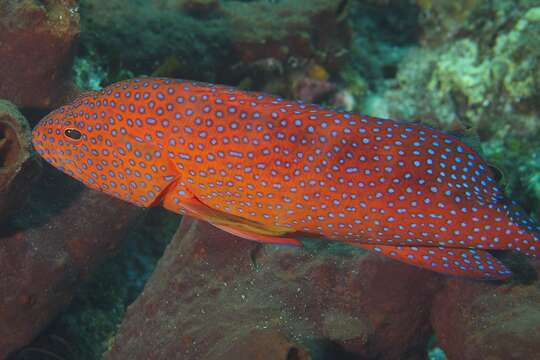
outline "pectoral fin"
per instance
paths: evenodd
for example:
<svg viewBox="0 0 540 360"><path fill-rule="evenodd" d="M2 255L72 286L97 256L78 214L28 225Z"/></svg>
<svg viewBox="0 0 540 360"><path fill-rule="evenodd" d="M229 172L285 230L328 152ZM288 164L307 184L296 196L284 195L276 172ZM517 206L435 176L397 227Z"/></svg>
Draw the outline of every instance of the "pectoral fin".
<svg viewBox="0 0 540 360"><path fill-rule="evenodd" d="M291 245L296 246L302 246L301 242L292 238L283 237L283 235L294 232L287 228L263 224L217 210L210 207L191 194L185 189L171 189L171 194L177 194L180 192L185 195L177 201L172 197L167 197L163 203L166 208L175 212L185 214L206 221L219 228L227 232L239 237L254 241L266 243Z"/></svg>
<svg viewBox="0 0 540 360"><path fill-rule="evenodd" d="M302 243L296 239L283 237L266 235L251 231L247 230L244 228L237 228L230 225L226 225L211 223L215 226L229 233L242 238L250 240L264 243L284 245L288 245L300 247L302 246Z"/></svg>
<svg viewBox="0 0 540 360"><path fill-rule="evenodd" d="M379 245L350 243L351 245L413 265L446 274L486 280L501 280L508 279L512 275L511 271L507 269L505 265L486 251L477 249L467 249L436 247L411 247Z"/></svg>

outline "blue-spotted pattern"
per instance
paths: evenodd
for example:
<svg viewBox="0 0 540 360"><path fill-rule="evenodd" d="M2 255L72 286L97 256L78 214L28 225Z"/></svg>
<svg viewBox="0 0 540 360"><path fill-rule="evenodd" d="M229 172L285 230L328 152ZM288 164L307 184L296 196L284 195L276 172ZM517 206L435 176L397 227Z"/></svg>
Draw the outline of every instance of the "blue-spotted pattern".
<svg viewBox="0 0 540 360"><path fill-rule="evenodd" d="M510 272L484 249L511 249L533 256L538 254L538 225L515 212L496 184L492 171L475 151L454 137L424 126L332 110L258 93L243 92L229 87L170 79L135 79L114 84L101 91L86 94L48 115L34 130L34 143L40 154L50 163L89 186L141 206L162 205L173 211L182 212L182 205L194 197L212 209L252 223L321 236L350 243L390 257L445 273L486 278L507 278ZM80 133L80 139L71 138L67 129Z"/></svg>

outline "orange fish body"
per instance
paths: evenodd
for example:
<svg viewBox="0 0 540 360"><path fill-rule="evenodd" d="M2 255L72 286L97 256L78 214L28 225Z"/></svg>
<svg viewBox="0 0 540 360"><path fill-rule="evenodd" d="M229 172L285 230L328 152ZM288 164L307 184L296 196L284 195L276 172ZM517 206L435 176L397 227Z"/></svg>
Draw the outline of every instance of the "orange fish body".
<svg viewBox="0 0 540 360"><path fill-rule="evenodd" d="M538 255L538 226L516 213L497 187L491 170L477 153L456 138L423 126L326 109L262 94L240 91L233 88L178 80L149 78L124 81L85 95L48 115L34 130L34 144L39 153L53 165L91 187L144 207L161 205L172 211L201 218L231 233L256 241L300 245L294 238L294 233L306 233L344 242L415 265L445 273L485 279L505 279L511 272L485 249L507 249L520 251L532 256Z"/></svg>

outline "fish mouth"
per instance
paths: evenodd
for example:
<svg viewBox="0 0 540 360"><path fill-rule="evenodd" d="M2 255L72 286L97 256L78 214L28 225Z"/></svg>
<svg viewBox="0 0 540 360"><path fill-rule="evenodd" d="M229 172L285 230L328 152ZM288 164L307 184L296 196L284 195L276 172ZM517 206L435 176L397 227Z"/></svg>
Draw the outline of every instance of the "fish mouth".
<svg viewBox="0 0 540 360"><path fill-rule="evenodd" d="M52 146L47 146L49 138L45 129L43 125L45 120L41 120L34 128L32 131L32 144L34 149L44 160L55 166L64 165L56 158L57 152Z"/></svg>
<svg viewBox="0 0 540 360"><path fill-rule="evenodd" d="M36 126L32 129L32 143L35 149L41 149L43 148L43 144L46 139L46 135L47 133L45 128L46 118L40 120Z"/></svg>
<svg viewBox="0 0 540 360"><path fill-rule="evenodd" d="M32 139L31 141L34 148L38 153L42 153L40 152L43 151L43 143L41 139L40 138L40 133L37 128L34 128L32 131Z"/></svg>

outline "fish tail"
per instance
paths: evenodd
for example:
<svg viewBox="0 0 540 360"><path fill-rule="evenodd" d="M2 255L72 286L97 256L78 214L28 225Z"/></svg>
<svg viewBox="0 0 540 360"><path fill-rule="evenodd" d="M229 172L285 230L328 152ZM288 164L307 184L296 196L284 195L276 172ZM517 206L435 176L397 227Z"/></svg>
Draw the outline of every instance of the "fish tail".
<svg viewBox="0 0 540 360"><path fill-rule="evenodd" d="M508 227L505 231L506 235L510 236L510 240L507 245L508 248L534 258L540 258L540 224L526 213L515 201L508 201L504 204L503 208L509 220Z"/></svg>

